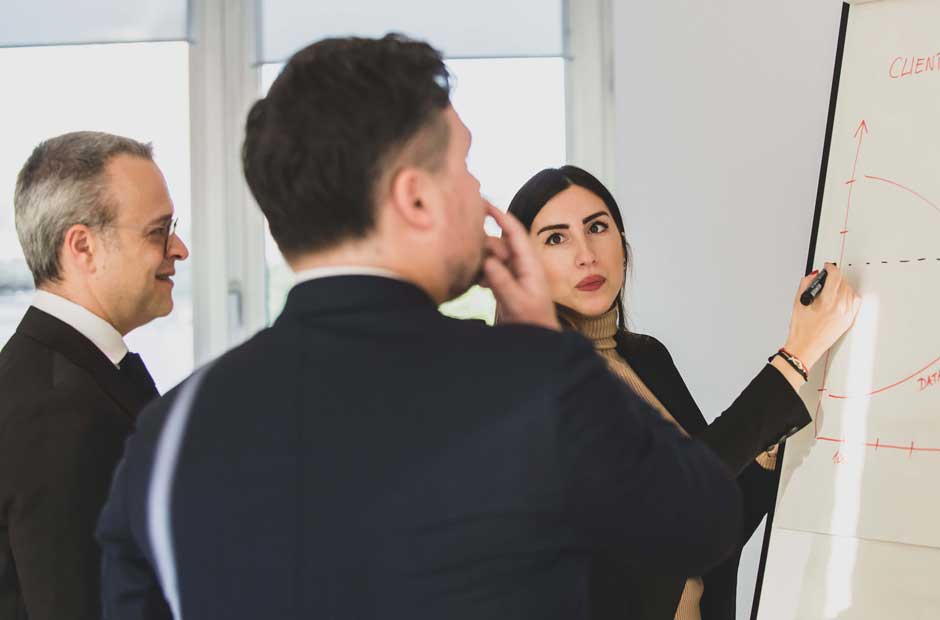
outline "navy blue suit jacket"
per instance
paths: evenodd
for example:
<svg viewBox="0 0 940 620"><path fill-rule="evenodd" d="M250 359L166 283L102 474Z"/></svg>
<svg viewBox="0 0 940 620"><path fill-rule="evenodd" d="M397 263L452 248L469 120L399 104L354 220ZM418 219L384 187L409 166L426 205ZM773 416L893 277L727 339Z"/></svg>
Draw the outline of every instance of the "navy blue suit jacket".
<svg viewBox="0 0 940 620"><path fill-rule="evenodd" d="M700 575L723 558L739 538L740 494L729 469L702 442L682 437L613 376L583 337L524 326L496 327L443 317L425 294L410 284L376 277L354 276L319 279L294 287L278 321L146 409L129 443L98 527L104 558L103 591L106 619L167 618L167 606L178 607L184 618L215 619L299 618L575 619L591 617L592 560L602 553L637 571Z"/></svg>

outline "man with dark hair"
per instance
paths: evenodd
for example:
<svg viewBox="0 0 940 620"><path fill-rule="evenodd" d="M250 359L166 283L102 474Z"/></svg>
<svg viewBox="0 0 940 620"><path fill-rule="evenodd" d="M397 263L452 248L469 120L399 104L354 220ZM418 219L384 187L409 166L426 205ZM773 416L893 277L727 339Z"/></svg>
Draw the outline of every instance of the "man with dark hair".
<svg viewBox="0 0 940 620"><path fill-rule="evenodd" d="M0 356L0 620L100 619L100 556L93 531L124 442L140 409L158 393L139 355L129 352L122 336L172 309L173 264L188 257L188 249L174 234L173 206L160 170L153 161L151 146L131 139L99 132L75 132L47 140L36 147L18 175L14 198L15 226L37 289L33 302Z"/></svg>
<svg viewBox="0 0 940 620"><path fill-rule="evenodd" d="M448 75L438 51L423 43L392 35L379 39L324 40L297 53L248 117L243 155L246 178L297 281L276 324L202 370L148 409L129 445L98 527L104 558L106 618L488 618L588 618L592 559L604 556L641 570L697 575L721 558L737 538L740 503L729 473L703 445L685 438L614 378L586 340L572 333L561 334L545 281L520 224L487 204L466 164L471 135L450 105ZM443 317L436 305L459 294L480 277L481 270L511 325L496 327ZM488 213L503 227L502 239L485 238L482 225Z"/></svg>

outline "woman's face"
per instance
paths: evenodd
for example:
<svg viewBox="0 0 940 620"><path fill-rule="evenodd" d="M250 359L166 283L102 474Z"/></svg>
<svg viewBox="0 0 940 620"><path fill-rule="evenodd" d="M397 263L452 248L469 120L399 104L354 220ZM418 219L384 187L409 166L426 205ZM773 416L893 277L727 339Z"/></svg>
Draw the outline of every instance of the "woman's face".
<svg viewBox="0 0 940 620"><path fill-rule="evenodd" d="M624 282L624 252L619 232L609 210L599 197L580 186L573 185L548 201L533 220L529 235L547 276L553 301L586 316L595 317L609 311Z"/></svg>

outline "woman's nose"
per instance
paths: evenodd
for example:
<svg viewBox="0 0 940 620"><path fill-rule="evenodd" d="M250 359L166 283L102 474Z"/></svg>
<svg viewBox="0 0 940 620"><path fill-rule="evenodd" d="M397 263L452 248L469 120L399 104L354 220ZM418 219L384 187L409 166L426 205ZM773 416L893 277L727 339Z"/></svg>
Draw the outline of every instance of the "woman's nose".
<svg viewBox="0 0 940 620"><path fill-rule="evenodd" d="M583 241L579 243L576 258L576 265L581 266L592 265L596 263L596 256L590 247L588 243Z"/></svg>

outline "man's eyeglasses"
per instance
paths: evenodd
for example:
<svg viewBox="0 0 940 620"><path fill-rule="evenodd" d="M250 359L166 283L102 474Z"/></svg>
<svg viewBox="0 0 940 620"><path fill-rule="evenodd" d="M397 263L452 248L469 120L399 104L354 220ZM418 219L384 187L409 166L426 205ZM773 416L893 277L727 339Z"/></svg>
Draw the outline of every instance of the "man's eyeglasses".
<svg viewBox="0 0 940 620"><path fill-rule="evenodd" d="M179 217L175 217L165 226L164 247L164 256L168 255L168 249L170 238L176 233Z"/></svg>
<svg viewBox="0 0 940 620"><path fill-rule="evenodd" d="M153 240L149 242L156 244L162 241L164 257L168 254L170 240L176 233L179 217L174 217L163 226L143 231L144 237ZM112 224L109 224L109 227L116 228L122 228L135 229L140 230L136 226Z"/></svg>

